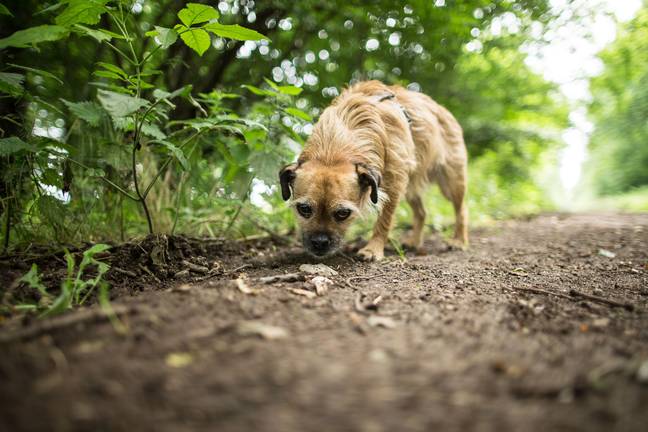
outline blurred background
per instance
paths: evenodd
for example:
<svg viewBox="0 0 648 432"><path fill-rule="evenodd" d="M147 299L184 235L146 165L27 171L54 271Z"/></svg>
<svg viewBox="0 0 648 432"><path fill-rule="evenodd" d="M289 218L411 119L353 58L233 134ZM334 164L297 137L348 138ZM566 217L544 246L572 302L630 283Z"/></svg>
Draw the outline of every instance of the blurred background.
<svg viewBox="0 0 648 432"><path fill-rule="evenodd" d="M347 84L366 79L377 79L426 93L451 110L463 127L470 156L469 206L473 225L546 211L648 210L648 4L639 0L415 0L407 1L231 0L198 2L214 8L208 19L227 25L238 24L268 37L206 32L208 39L188 41L186 35L199 36L200 19L187 24L178 14L187 2L164 0L57 2L27 0L5 2L0 18L0 150L3 247L11 251L36 242L76 243L85 241L120 240L147 233L147 211L154 232L233 237L285 234L294 224L276 189L278 168L295 159L320 113ZM428 197L429 225L443 231L452 220L451 206L432 187ZM149 188L144 210L133 180ZM405 227L408 207L399 208L399 227ZM39 26L36 40L17 32ZM120 112L120 107L134 103L133 109ZM365 232L367 225L359 224L356 234Z"/></svg>

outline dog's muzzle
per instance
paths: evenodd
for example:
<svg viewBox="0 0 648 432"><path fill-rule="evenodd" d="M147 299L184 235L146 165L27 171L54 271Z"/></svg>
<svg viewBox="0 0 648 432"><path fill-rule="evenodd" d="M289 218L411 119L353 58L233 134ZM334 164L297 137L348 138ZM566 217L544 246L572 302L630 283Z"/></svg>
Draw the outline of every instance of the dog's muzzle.
<svg viewBox="0 0 648 432"><path fill-rule="evenodd" d="M314 234L305 235L303 239L303 243L306 249L313 254L320 257L324 256L334 251L337 246L337 241L328 233L324 232L312 233Z"/></svg>

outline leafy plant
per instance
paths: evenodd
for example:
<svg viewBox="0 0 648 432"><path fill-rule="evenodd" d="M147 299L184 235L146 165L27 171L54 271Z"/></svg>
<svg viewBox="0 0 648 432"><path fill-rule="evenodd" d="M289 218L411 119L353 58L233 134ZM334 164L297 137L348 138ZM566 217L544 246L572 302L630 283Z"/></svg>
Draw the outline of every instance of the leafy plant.
<svg viewBox="0 0 648 432"><path fill-rule="evenodd" d="M96 288L99 288L105 301L108 285L103 279L104 274L109 270L109 266L95 258L96 255L109 249L110 245L97 244L84 252L80 263L77 269L74 257L66 249L67 275L61 284L60 293L55 297L49 293L39 277L37 264L33 264L29 272L23 276L20 280L39 292L41 296L41 302L37 305L30 305L29 308L41 310L40 317L57 315L75 306L83 305ZM96 274L93 278L84 279L88 266L95 266Z"/></svg>

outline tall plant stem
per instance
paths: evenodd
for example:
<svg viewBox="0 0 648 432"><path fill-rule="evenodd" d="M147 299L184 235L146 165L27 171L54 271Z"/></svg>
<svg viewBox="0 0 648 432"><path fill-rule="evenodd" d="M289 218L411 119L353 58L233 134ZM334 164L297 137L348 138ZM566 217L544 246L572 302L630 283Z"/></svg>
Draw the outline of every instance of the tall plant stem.
<svg viewBox="0 0 648 432"><path fill-rule="evenodd" d="M12 209L11 200L7 200L6 217L4 233L3 255L8 251L10 238L11 220L12 213Z"/></svg>
<svg viewBox="0 0 648 432"><path fill-rule="evenodd" d="M148 226L149 234L153 234L154 233L152 221L146 200L146 198L141 194L138 182L137 173L136 158L137 146L133 146L132 155L132 165L133 179L135 191L139 201L144 211Z"/></svg>

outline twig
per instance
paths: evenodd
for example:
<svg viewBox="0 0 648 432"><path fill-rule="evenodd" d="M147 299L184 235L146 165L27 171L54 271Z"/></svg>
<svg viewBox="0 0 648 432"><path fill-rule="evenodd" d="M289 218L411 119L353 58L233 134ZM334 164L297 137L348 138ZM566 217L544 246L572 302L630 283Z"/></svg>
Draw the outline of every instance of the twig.
<svg viewBox="0 0 648 432"><path fill-rule="evenodd" d="M114 266L112 266L111 269L123 274L124 274L132 278L137 278L137 274L131 271L122 269L118 267Z"/></svg>
<svg viewBox="0 0 648 432"><path fill-rule="evenodd" d="M209 269L207 267L200 265L195 264L186 260L182 260L182 264L190 270L194 272L203 274L207 274L209 273Z"/></svg>
<svg viewBox="0 0 648 432"><path fill-rule="evenodd" d="M247 263L230 270L224 272L223 275L227 275L230 274L235 273L246 268L253 267L252 264Z"/></svg>
<svg viewBox="0 0 648 432"><path fill-rule="evenodd" d="M300 273L288 273L290 274L285 274L261 277L257 280L265 284L269 284L279 282L286 282L305 281L305 276Z"/></svg>
<svg viewBox="0 0 648 432"><path fill-rule="evenodd" d="M525 291L538 294L551 295L571 300L574 300L574 297L581 297L588 300L605 304L615 307L622 307L630 311L634 310L634 305L632 304L615 300L588 294L572 289L567 294L559 292L554 292L538 288L516 287L511 287L514 289L520 291Z"/></svg>
<svg viewBox="0 0 648 432"><path fill-rule="evenodd" d="M573 297L570 296L566 294L558 292L554 292L538 288L533 288L521 287L513 286L515 287L510 287L512 288L519 291L525 291L534 293L538 294L551 295L559 297L568 299L573 300Z"/></svg>
<svg viewBox="0 0 648 432"><path fill-rule="evenodd" d="M152 271L145 266L140 263L138 266L143 271L153 278L156 282L161 283L161 280L151 272Z"/></svg>
<svg viewBox="0 0 648 432"><path fill-rule="evenodd" d="M582 297L589 300L605 304L615 307L620 307L624 308L629 311L634 310L634 305L632 304L620 301L583 293L572 288L568 293L572 296L577 296Z"/></svg>
<svg viewBox="0 0 648 432"><path fill-rule="evenodd" d="M350 287L350 288L354 288L354 287L351 282L355 280L365 280L372 279L378 277L384 276L388 273L386 272L379 272L381 273L371 275L355 276L350 277L346 279L345 280L346 285Z"/></svg>
<svg viewBox="0 0 648 432"><path fill-rule="evenodd" d="M81 323L98 321L105 319L109 319L109 314L101 308L91 308L64 315L46 320L38 321L34 324L25 328L21 328L10 333L0 334L0 343L5 344L20 340L30 339L38 336L42 334L66 328ZM116 305L111 308L113 313L119 315L135 313L140 311L141 305Z"/></svg>

